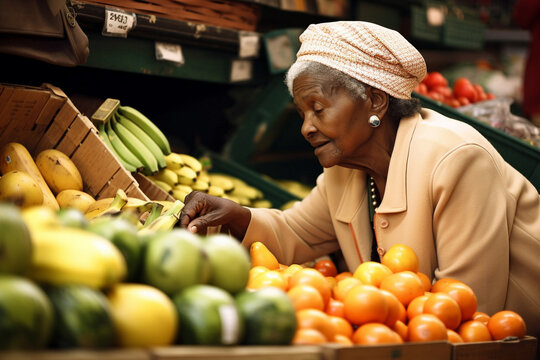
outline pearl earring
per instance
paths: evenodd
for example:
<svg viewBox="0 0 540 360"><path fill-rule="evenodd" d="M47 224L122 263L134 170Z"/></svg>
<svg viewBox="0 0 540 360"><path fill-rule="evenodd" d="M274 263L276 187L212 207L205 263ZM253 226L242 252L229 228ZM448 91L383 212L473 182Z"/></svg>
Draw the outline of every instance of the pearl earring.
<svg viewBox="0 0 540 360"><path fill-rule="evenodd" d="M381 122L378 116L376 115L371 115L368 122L370 126L375 128L379 126Z"/></svg>

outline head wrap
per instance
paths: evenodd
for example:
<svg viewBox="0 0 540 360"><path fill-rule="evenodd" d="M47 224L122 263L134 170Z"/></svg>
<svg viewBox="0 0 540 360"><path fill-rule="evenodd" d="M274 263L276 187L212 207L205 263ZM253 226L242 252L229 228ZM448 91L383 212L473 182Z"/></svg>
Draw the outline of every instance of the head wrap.
<svg viewBox="0 0 540 360"><path fill-rule="evenodd" d="M340 71L366 84L384 91L395 98L409 99L413 90L426 75L426 66L423 56L402 35L395 31L372 23L359 21L337 21L310 25L299 37L301 45L297 55L296 63L311 61L320 63Z"/></svg>

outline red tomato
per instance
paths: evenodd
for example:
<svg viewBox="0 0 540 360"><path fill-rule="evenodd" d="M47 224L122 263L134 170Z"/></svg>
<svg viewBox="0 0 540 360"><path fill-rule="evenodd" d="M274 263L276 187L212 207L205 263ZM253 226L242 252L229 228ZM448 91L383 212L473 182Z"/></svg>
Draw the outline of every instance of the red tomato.
<svg viewBox="0 0 540 360"><path fill-rule="evenodd" d="M443 95L441 93L433 91L429 91L427 95L430 98L437 101L443 101L444 99Z"/></svg>
<svg viewBox="0 0 540 360"><path fill-rule="evenodd" d="M437 92L441 94L444 98L450 98L452 95L452 89L448 86L437 86L432 89L433 92Z"/></svg>
<svg viewBox="0 0 540 360"><path fill-rule="evenodd" d="M457 98L464 97L468 99L472 103L476 101L477 95L474 87L470 80L464 77L460 77L454 82L453 89L454 93Z"/></svg>
<svg viewBox="0 0 540 360"><path fill-rule="evenodd" d="M456 108L461 106L461 103L455 98L451 98L448 103L450 107Z"/></svg>
<svg viewBox="0 0 540 360"><path fill-rule="evenodd" d="M317 261L315 265L315 269L322 273L325 276L335 277L337 274L337 269L334 263L330 260L323 259L318 261Z"/></svg>
<svg viewBox="0 0 540 360"><path fill-rule="evenodd" d="M488 100L492 100L495 99L495 95L492 93L487 93L486 95Z"/></svg>
<svg viewBox="0 0 540 360"><path fill-rule="evenodd" d="M428 89L426 84L422 82L418 84L417 87L415 87L414 91L420 94L425 95L428 93Z"/></svg>
<svg viewBox="0 0 540 360"><path fill-rule="evenodd" d="M457 99L460 105L461 106L465 106L470 104L470 102L468 98L461 96L462 97L458 97Z"/></svg>
<svg viewBox="0 0 540 360"><path fill-rule="evenodd" d="M446 78L439 72L434 71L427 74L426 78L422 81L427 85L428 89L436 88L434 87L438 86L448 86L448 82Z"/></svg>

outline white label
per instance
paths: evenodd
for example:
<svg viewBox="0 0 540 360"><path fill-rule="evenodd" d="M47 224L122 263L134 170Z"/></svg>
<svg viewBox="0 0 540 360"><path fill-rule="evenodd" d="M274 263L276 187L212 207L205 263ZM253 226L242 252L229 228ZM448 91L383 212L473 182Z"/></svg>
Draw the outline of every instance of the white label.
<svg viewBox="0 0 540 360"><path fill-rule="evenodd" d="M232 345L237 343L239 339L239 315L237 310L234 305L221 305L218 310L220 316L221 324L221 340L222 344L227 345Z"/></svg>
<svg viewBox="0 0 540 360"><path fill-rule="evenodd" d="M270 60L272 68L277 70L281 70L289 68L292 64L294 62L295 56L291 42L290 38L286 34L281 35L269 38L266 39L266 45Z"/></svg>
<svg viewBox="0 0 540 360"><path fill-rule="evenodd" d="M253 65L251 61L247 60L233 60L231 67L231 77L230 75L231 82L236 82L250 80L252 77L252 69Z"/></svg>
<svg viewBox="0 0 540 360"><path fill-rule="evenodd" d="M239 34L239 57L241 58L254 57L258 55L259 51L259 37L257 34L241 32Z"/></svg>
<svg viewBox="0 0 540 360"><path fill-rule="evenodd" d="M166 43L162 42L155 42L155 55L157 60L164 60L173 62L181 65L184 64L184 59L182 51L181 46L177 44Z"/></svg>
<svg viewBox="0 0 540 360"><path fill-rule="evenodd" d="M129 31L134 27L135 21L135 14L126 12L119 10L114 10L106 9L105 27L104 32L108 34L126 36Z"/></svg>

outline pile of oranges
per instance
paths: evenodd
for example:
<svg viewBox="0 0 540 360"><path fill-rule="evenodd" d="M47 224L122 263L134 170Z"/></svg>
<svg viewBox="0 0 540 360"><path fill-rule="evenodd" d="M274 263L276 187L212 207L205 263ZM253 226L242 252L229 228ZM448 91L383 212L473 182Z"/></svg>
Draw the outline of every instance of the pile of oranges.
<svg viewBox="0 0 540 360"><path fill-rule="evenodd" d="M364 262L353 272L338 273L332 260L318 260L313 267L294 264L288 266L279 263L275 256L261 242L254 242L250 249L252 264L247 289L254 290L267 286L277 287L287 292L296 310L297 328L292 344L305 344L339 343L345 345L367 345L446 340L452 343L500 340L512 335L519 338L526 336L526 325L521 316L513 311L500 311L492 315L477 311L478 298L470 286L456 279L444 278L432 283L427 275L418 271L418 257L411 248L401 244L395 245L386 252L380 262Z"/></svg>

